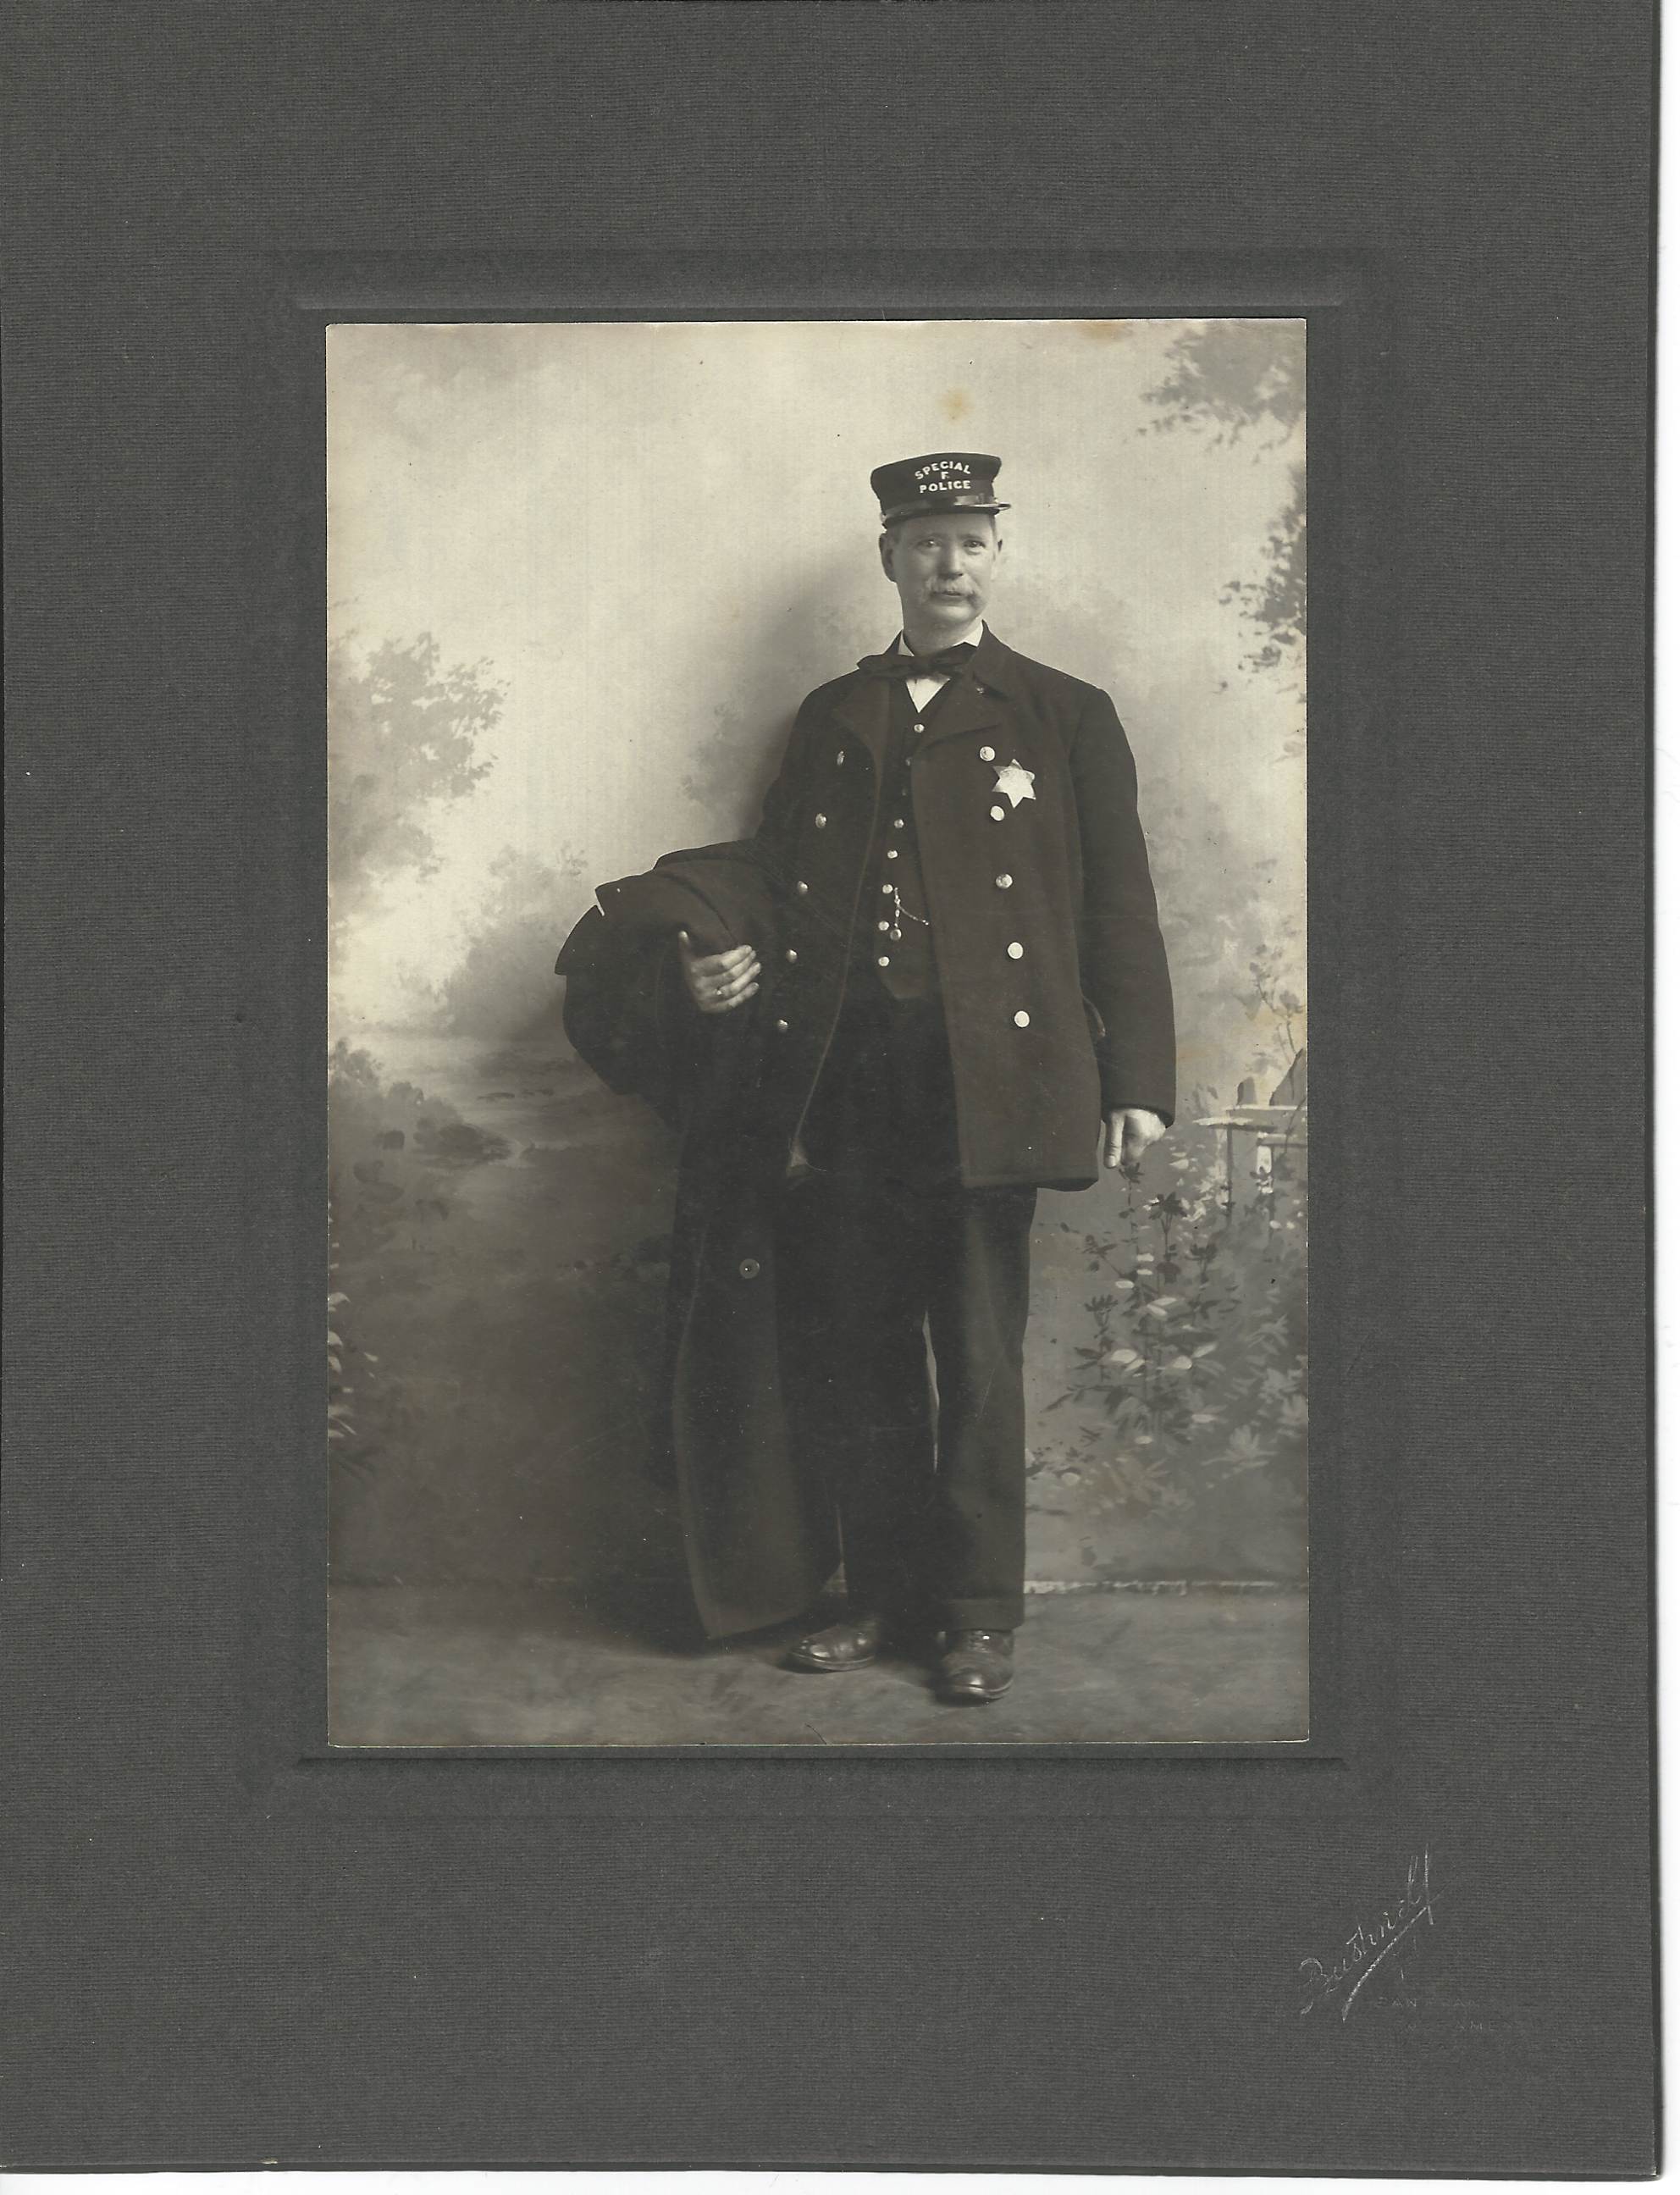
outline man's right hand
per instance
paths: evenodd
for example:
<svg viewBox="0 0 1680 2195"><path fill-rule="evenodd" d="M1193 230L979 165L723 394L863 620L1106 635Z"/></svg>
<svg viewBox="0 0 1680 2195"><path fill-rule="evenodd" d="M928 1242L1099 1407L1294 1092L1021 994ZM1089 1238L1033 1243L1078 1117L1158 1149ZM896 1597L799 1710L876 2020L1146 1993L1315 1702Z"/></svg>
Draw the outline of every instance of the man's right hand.
<svg viewBox="0 0 1680 2195"><path fill-rule="evenodd" d="M728 1012L741 1005L757 992L761 969L753 947L746 944L719 955L696 956L687 930L677 933L683 971L691 998L702 1013L714 1015Z"/></svg>

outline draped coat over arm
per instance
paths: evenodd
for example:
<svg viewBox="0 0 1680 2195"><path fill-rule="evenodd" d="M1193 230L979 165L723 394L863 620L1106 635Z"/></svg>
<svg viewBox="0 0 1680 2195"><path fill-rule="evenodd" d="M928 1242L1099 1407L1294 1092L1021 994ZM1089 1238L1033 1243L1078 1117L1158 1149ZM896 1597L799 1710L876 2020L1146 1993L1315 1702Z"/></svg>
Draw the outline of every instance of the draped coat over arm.
<svg viewBox="0 0 1680 2195"><path fill-rule="evenodd" d="M762 1628L809 1608L837 1565L840 1550L831 1506L789 1444L784 1384L800 1367L782 1360L776 1308L776 1231L786 1163L755 1121L766 1019L748 1009L702 1017L688 999L674 942L685 928L701 954L751 942L767 956L779 931L774 898L751 841L668 856L649 873L607 885L562 947L556 970L567 978L566 1028L578 1052L614 1090L644 1097L678 1132L678 1162L655 1464L676 1486L694 1604L705 1632L714 1637Z"/></svg>

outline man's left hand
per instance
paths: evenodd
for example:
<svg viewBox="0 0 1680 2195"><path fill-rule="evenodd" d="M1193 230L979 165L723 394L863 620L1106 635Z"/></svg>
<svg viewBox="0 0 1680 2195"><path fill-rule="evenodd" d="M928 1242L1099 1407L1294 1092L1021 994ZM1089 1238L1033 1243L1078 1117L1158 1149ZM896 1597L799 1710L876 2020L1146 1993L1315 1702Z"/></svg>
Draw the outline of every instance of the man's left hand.
<svg viewBox="0 0 1680 2195"><path fill-rule="evenodd" d="M1165 1132L1165 1123L1155 1112L1137 1107L1109 1111L1105 1116L1103 1163L1106 1168L1134 1167L1139 1164L1146 1149Z"/></svg>

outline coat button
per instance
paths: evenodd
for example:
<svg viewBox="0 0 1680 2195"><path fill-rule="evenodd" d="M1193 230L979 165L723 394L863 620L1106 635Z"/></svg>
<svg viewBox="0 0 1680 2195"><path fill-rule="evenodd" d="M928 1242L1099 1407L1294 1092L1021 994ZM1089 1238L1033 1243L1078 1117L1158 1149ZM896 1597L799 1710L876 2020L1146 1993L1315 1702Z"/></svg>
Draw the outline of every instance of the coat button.
<svg viewBox="0 0 1680 2195"><path fill-rule="evenodd" d="M790 963L796 963L799 957L797 949L790 948L785 950L785 960ZM1020 948L1012 948L1012 951L1018 955Z"/></svg>
<svg viewBox="0 0 1680 2195"><path fill-rule="evenodd" d="M757 1277L761 1270L760 1260L747 1257L740 1261L738 1269L740 1277L745 1280L750 1281Z"/></svg>
<svg viewBox="0 0 1680 2195"><path fill-rule="evenodd" d="M885 969L890 965L890 959L889 956L884 954L877 956L877 966Z"/></svg>
<svg viewBox="0 0 1680 2195"><path fill-rule="evenodd" d="M1018 960L1024 956L1024 948L1020 942L1010 942L1006 948L1009 958Z"/></svg>
<svg viewBox="0 0 1680 2195"><path fill-rule="evenodd" d="M998 874L995 879L996 888L1006 890L1011 887L1013 881L1012 876L1007 873Z"/></svg>
<svg viewBox="0 0 1680 2195"><path fill-rule="evenodd" d="M789 1029L790 1025L786 1019L778 1018L774 1023L774 1028L777 1033L786 1033Z"/></svg>
<svg viewBox="0 0 1680 2195"><path fill-rule="evenodd" d="M905 820L902 816L898 816L892 819L892 827L895 830L900 830L906 827Z"/></svg>
<svg viewBox="0 0 1680 2195"><path fill-rule="evenodd" d="M843 748L836 752L835 762L837 767L843 766L845 759L845 752Z"/></svg>
<svg viewBox="0 0 1680 2195"><path fill-rule="evenodd" d="M877 926L878 931L884 933L889 931L890 925L887 919L877 920Z"/></svg>
<svg viewBox="0 0 1680 2195"><path fill-rule="evenodd" d="M815 828L821 829L826 827L827 821L826 815L821 812L817 812L814 815L814 819Z"/></svg>
<svg viewBox="0 0 1680 2195"><path fill-rule="evenodd" d="M796 893L801 896L808 895L809 889L808 884L803 880L797 880L795 886Z"/></svg>
<svg viewBox="0 0 1680 2195"><path fill-rule="evenodd" d="M1006 811L1002 806L994 804L991 807L989 813L992 820L995 821L1000 821L1005 819Z"/></svg>
<svg viewBox="0 0 1680 2195"><path fill-rule="evenodd" d="M890 895L895 888L889 883L883 883L879 889L883 895Z"/></svg>
<svg viewBox="0 0 1680 2195"><path fill-rule="evenodd" d="M889 847L887 850L885 858L889 861L897 859L899 856L897 848Z"/></svg>
<svg viewBox="0 0 1680 2195"><path fill-rule="evenodd" d="M913 723L912 729L912 735L920 735L923 732L924 728L920 721Z"/></svg>
<svg viewBox="0 0 1680 2195"><path fill-rule="evenodd" d="M1015 1025L1019 1028L1025 1028L1030 1025L1031 1016L1025 1009L1016 1011L1013 1017Z"/></svg>
<svg viewBox="0 0 1680 2195"><path fill-rule="evenodd" d="M995 750L989 746L983 746L979 750L979 759L984 763L990 763L995 760Z"/></svg>

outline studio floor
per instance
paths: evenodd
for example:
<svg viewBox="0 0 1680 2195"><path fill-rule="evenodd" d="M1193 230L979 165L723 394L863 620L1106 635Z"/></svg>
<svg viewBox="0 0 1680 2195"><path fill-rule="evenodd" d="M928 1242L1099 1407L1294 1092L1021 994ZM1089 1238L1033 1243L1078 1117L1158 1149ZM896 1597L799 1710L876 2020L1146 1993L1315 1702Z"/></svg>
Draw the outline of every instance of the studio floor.
<svg viewBox="0 0 1680 2195"><path fill-rule="evenodd" d="M904 1653L843 1675L801 1675L780 1666L802 1624L713 1645L660 1640L656 1624L612 1621L573 1604L560 1587L337 1585L332 1596L330 1657L331 1742L344 1747L972 1744L1067 1743L1209 1744L1304 1739L1307 1736L1307 1606L1303 1593L1203 1588L1034 1593L1017 1645L1017 1677L1007 1696L988 1705L947 1707L934 1698L927 1665Z"/></svg>

